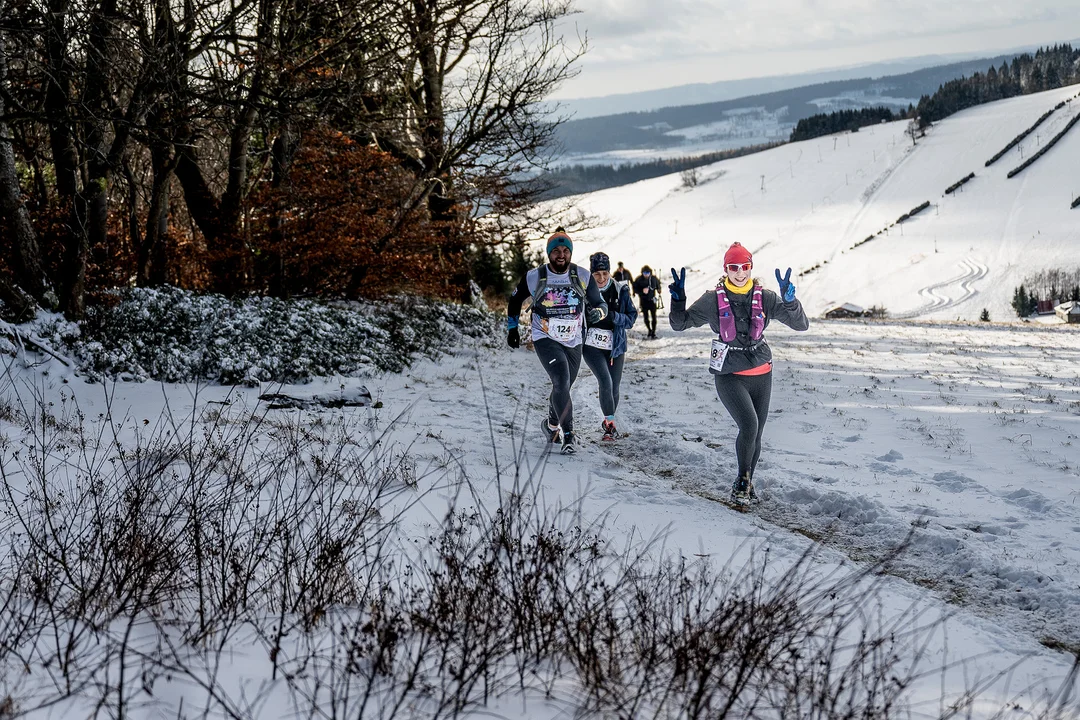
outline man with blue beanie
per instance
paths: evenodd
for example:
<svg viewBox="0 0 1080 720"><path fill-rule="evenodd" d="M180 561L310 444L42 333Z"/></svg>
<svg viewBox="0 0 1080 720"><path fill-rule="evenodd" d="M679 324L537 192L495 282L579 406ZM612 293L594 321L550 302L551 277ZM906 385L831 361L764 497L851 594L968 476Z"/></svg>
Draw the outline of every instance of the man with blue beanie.
<svg viewBox="0 0 1080 720"><path fill-rule="evenodd" d="M532 321L530 330L536 354L552 383L548 417L542 421L546 441L554 444L561 443L562 454L576 453L571 388L576 379L582 357L583 328L585 317L592 323L598 323L608 315L608 308L591 273L571 262L573 241L561 226L548 239L546 247L548 263L527 271L508 301L508 344L512 349L520 346L518 320L525 298L532 297Z"/></svg>

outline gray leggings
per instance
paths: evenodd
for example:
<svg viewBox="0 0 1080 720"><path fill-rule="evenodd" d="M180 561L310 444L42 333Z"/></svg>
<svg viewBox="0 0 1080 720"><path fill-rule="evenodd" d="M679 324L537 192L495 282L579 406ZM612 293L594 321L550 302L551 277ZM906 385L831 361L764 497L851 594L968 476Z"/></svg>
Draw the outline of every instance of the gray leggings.
<svg viewBox="0 0 1080 720"><path fill-rule="evenodd" d="M740 476L748 471L752 479L760 454L762 432L770 409L772 377L771 372L761 375L750 376L731 374L713 375L718 397L738 426L739 432L736 441L736 450Z"/></svg>
<svg viewBox="0 0 1080 720"><path fill-rule="evenodd" d="M620 398L620 386L625 354L621 354L613 360L609 360L610 351L604 350L585 345L583 351L583 359L597 379L601 409L605 416L615 415Z"/></svg>
<svg viewBox="0 0 1080 720"><path fill-rule="evenodd" d="M560 425L565 433L573 430L573 408L571 394L571 388L577 376L582 356L582 346L569 348L549 338L541 338L534 341L535 352L553 384L550 396L548 421L551 426Z"/></svg>

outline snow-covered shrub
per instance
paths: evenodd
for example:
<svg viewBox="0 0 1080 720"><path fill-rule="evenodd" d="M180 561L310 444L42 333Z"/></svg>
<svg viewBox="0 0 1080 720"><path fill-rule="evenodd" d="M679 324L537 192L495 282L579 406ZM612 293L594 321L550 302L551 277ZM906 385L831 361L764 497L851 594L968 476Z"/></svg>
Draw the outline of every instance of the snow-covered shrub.
<svg viewBox="0 0 1080 720"><path fill-rule="evenodd" d="M204 379L226 384L254 384L267 381L300 382L315 376L343 375L354 376L379 371L399 372L420 357L434 357L452 348L462 337L497 338L495 315L470 307L405 295L378 302L326 302L269 298L232 299L220 295L198 294L167 287L158 289L137 288L117 292L115 305L91 307L84 322L77 325L53 320L42 325L41 334L56 345L68 347L84 371L94 375L179 382Z"/></svg>

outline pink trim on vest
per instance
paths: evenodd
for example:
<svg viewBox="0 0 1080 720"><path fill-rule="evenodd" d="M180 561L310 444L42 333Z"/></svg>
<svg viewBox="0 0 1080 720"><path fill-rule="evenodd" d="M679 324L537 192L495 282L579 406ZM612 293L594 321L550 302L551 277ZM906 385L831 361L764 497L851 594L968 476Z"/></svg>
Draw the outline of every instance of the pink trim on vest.
<svg viewBox="0 0 1080 720"><path fill-rule="evenodd" d="M737 334L735 320L727 294L722 282L716 289L718 304L720 339L726 343L730 343L735 340ZM765 322L765 317L763 309L762 286L755 284L752 291L751 310L751 324L750 339L755 342L762 338Z"/></svg>

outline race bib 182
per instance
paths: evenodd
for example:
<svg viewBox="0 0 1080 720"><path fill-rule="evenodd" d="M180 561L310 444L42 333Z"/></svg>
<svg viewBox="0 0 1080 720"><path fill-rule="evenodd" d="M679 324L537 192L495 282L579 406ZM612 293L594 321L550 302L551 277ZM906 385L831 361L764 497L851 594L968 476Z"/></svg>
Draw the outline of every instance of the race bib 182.
<svg viewBox="0 0 1080 720"><path fill-rule="evenodd" d="M609 351L613 349L613 331L592 327L586 331L585 343L586 345L600 349Z"/></svg>

